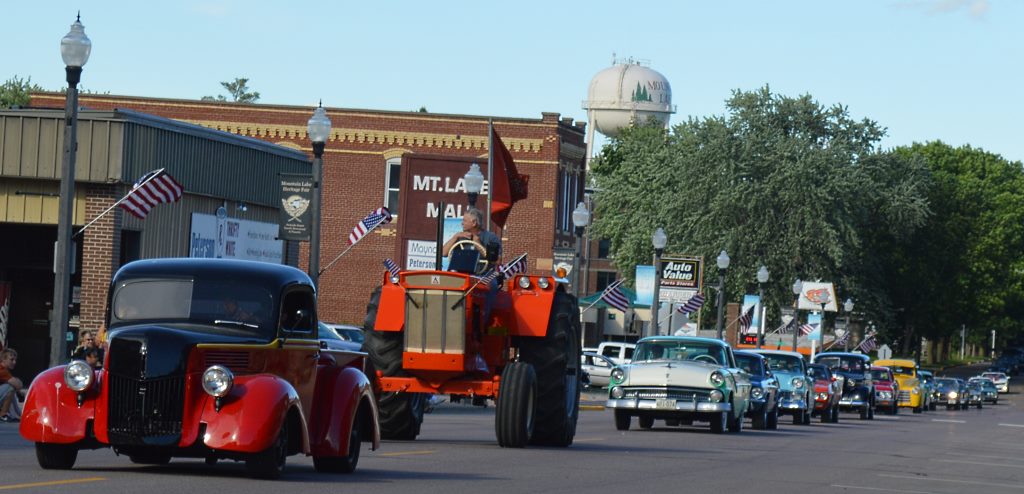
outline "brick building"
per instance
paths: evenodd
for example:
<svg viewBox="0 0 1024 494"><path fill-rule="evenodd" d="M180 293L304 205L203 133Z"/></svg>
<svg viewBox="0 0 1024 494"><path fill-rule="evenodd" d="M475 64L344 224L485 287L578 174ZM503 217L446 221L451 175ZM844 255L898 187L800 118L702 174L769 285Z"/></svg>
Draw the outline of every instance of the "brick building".
<svg viewBox="0 0 1024 494"><path fill-rule="evenodd" d="M321 240L321 267L325 265L345 249L347 235L357 221L382 204L397 212L401 157L410 153L479 158L485 169L488 152L488 117L480 116L327 108L333 129L325 148ZM520 173L529 175L529 197L514 206L502 235L506 255L528 251L532 272L550 273L554 248L573 245L571 212L583 194L585 123L560 118L558 113L543 113L539 119L493 117L493 125L515 160ZM306 124L313 111L312 107L233 103L101 95L81 95L80 106L98 110L128 109L261 140L311 155L311 145L306 134ZM383 258L396 256L398 223L411 220L398 216L393 223L374 231L320 277L320 318L332 322L361 323L370 290L380 282ZM64 93L33 93L31 107L64 108ZM243 165L217 176L229 183L255 172ZM303 242L299 250L298 266L308 266L308 244ZM275 204L258 204L273 209Z"/></svg>

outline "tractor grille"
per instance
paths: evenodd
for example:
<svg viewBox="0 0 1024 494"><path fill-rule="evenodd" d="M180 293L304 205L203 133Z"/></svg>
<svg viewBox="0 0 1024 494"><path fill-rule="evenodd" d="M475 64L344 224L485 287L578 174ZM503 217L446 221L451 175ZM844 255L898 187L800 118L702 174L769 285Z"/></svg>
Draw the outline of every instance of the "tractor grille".
<svg viewBox="0 0 1024 494"><path fill-rule="evenodd" d="M650 399L672 399L684 401L709 401L709 392L704 390L699 390L675 387L661 388L633 387L626 387L623 395L627 398Z"/></svg>
<svg viewBox="0 0 1024 494"><path fill-rule="evenodd" d="M463 354L465 350L466 324L466 312L464 291L426 289L422 290L408 289L405 309L405 351L420 353Z"/></svg>

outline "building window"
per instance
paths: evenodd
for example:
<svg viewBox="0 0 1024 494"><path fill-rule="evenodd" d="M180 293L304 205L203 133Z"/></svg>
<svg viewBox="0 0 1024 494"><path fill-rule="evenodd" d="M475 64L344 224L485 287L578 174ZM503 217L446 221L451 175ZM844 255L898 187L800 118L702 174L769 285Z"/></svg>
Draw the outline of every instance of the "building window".
<svg viewBox="0 0 1024 494"><path fill-rule="evenodd" d="M598 259L606 259L610 257L610 251L611 243L610 239L601 239L598 243Z"/></svg>
<svg viewBox="0 0 1024 494"><path fill-rule="evenodd" d="M399 208L400 175L401 167L401 157L396 157L386 161L385 206L391 213L394 218L398 218Z"/></svg>
<svg viewBox="0 0 1024 494"><path fill-rule="evenodd" d="M597 272L597 284L595 292L601 292L608 286L616 280L616 272L608 272Z"/></svg>

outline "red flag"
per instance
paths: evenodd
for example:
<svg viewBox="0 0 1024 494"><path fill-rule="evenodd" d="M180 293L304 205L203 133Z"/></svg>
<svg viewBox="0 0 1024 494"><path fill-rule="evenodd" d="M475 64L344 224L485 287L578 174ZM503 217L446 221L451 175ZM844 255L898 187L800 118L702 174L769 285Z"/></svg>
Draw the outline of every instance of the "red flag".
<svg viewBox="0 0 1024 494"><path fill-rule="evenodd" d="M510 152L504 144L495 130L491 126L491 144L493 148L493 172L494 176L490 183L492 204L491 219L498 227L504 229L507 218L514 203L528 196L528 176L519 174Z"/></svg>

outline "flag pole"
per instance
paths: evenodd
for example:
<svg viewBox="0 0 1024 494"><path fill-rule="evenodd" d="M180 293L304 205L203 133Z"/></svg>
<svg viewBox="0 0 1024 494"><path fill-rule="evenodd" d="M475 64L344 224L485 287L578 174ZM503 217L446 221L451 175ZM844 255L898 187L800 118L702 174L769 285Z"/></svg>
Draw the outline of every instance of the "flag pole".
<svg viewBox="0 0 1024 494"><path fill-rule="evenodd" d="M488 121L488 173L487 177L488 183L488 189L486 207L486 230L490 231L492 206L492 196L494 181L493 176L494 138L493 119L489 118Z"/></svg>
<svg viewBox="0 0 1024 494"><path fill-rule="evenodd" d="M318 275L322 274L334 264L357 244L350 245L330 262L325 266L319 270Z"/></svg>
<svg viewBox="0 0 1024 494"><path fill-rule="evenodd" d="M604 290L598 298L584 309L580 314L584 313L595 305L602 300L604 295L608 293L611 290L617 287L622 284L624 280L618 280L604 289Z"/></svg>
<svg viewBox="0 0 1024 494"><path fill-rule="evenodd" d="M131 190L124 196L97 216L97 217L90 221L79 230L71 236L73 238L82 234L85 230L127 199L134 190L144 185L153 179L166 169L161 168L160 169L150 172L148 178L136 186L133 186Z"/></svg>

